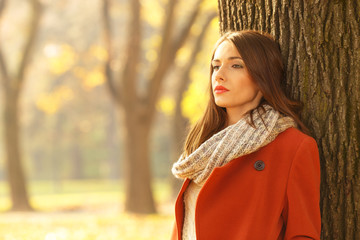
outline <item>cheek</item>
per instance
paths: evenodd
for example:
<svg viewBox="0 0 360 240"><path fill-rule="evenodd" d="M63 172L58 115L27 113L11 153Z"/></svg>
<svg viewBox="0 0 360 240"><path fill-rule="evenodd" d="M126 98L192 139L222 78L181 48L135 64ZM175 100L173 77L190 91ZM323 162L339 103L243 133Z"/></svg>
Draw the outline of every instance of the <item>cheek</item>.
<svg viewBox="0 0 360 240"><path fill-rule="evenodd" d="M247 74L246 73L246 78L245 76L244 81L245 79L244 84L248 90L249 89L252 92L257 92L259 91L259 87L258 86L252 78Z"/></svg>
<svg viewBox="0 0 360 240"><path fill-rule="evenodd" d="M243 83L238 82L238 88L241 93L243 94L240 94L247 98L250 97L252 97L257 94L260 90L259 87L250 79L248 78L243 80L246 80L241 82Z"/></svg>
<svg viewBox="0 0 360 240"><path fill-rule="evenodd" d="M210 81L211 85L211 89L213 90L215 85L215 81L216 82L214 77L212 75L211 78L211 83Z"/></svg>
<svg viewBox="0 0 360 240"><path fill-rule="evenodd" d="M258 92L259 90L259 89L256 84L252 83L254 82L249 82L247 86L247 89L248 87L249 91L254 92Z"/></svg>

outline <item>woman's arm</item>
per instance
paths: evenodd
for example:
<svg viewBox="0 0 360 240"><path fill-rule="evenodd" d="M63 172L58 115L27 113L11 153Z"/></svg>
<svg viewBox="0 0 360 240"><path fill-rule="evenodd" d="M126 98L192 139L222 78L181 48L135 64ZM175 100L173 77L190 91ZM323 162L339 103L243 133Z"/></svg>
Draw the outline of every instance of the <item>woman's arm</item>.
<svg viewBox="0 0 360 240"><path fill-rule="evenodd" d="M321 227L321 221L319 201L320 201L320 165L317 144L313 138L308 137L303 140L298 149L293 160L288 179L285 207L283 212L283 216L286 224L285 239L320 239Z"/></svg>

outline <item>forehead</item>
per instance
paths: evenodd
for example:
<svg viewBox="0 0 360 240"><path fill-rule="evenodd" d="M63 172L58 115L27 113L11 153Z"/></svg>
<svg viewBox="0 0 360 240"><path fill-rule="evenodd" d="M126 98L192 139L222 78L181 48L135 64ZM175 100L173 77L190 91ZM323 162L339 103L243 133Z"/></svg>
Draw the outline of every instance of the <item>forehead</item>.
<svg viewBox="0 0 360 240"><path fill-rule="evenodd" d="M214 60L217 60L226 59L230 57L241 57L237 49L234 44L230 41L228 40L224 40L216 49L214 55Z"/></svg>

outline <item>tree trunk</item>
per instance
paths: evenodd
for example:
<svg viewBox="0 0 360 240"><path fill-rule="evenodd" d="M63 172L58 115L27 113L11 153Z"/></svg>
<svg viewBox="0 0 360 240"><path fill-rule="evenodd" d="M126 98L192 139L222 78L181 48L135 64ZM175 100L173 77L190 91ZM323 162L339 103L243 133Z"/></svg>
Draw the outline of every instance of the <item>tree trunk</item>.
<svg viewBox="0 0 360 240"><path fill-rule="evenodd" d="M184 117L182 113L181 102L182 102L184 93L188 88L190 81L190 73L192 68L196 62L196 58L198 54L201 50L203 41L208 28L212 20L217 16L216 12L211 12L205 20L201 29L202 29L200 33L197 37L187 64L183 68L181 72L183 73L180 76L178 81L179 85L175 97L175 111L172 128L171 160L177 161L183 151L183 147L186 139L187 131L187 127L189 123L188 119ZM181 186L182 181L172 177L172 197L175 198L176 197Z"/></svg>
<svg viewBox="0 0 360 240"><path fill-rule="evenodd" d="M18 120L18 99L16 90L14 90L5 92L5 103L3 116L4 116L5 151L7 162L6 160L7 174L10 191L10 194L12 202L12 210L21 211L27 211L32 210L29 203L28 195L26 185L26 180L20 155L21 148L20 145L19 132L20 132Z"/></svg>
<svg viewBox="0 0 360 240"><path fill-rule="evenodd" d="M149 139L151 122L149 118L148 118L136 109L132 109L134 110L125 115L126 134L125 141L126 153L125 162L125 173L126 195L125 209L131 212L138 213L155 213L156 211L152 193L151 181L152 181L149 155Z"/></svg>
<svg viewBox="0 0 360 240"><path fill-rule="evenodd" d="M13 77L7 66L5 59L1 50L1 40L0 43L0 82L4 90L4 127L5 141L7 170L12 202L13 203L12 210L31 210L31 209L28 199L28 195L26 187L26 181L21 160L21 150L19 136L19 108L18 104L20 95L21 94L25 79L25 75L38 31L39 27L41 12L41 5L39 0L31 0L31 5L33 13L30 23L29 30L29 34L25 42L25 46L20 55L20 63ZM2 0L0 3L0 20L6 4L7 0Z"/></svg>
<svg viewBox="0 0 360 240"><path fill-rule="evenodd" d="M189 120L182 115L181 107L181 103L182 97L181 97L177 99L176 98L175 115L173 121L172 128L172 132L171 138L172 136L171 153L171 159L175 162L178 160L183 151L183 147L186 139L187 129L188 124L189 126ZM171 185L172 193L171 191L172 198L176 198L181 187L182 183L182 181L176 178L172 177L172 187ZM189 81L188 77L187 79L182 79L185 81L189 82ZM181 93L185 93L184 92L186 89L181 92ZM189 84L185 84L186 86Z"/></svg>
<svg viewBox="0 0 360 240"><path fill-rule="evenodd" d="M360 150L360 81L359 77L360 65L360 16L360 1L334 1L316 0L302 1L268 0L249 1L219 0L220 28L222 33L230 30L253 29L263 30L272 33L280 44L284 60L287 66L287 88L295 99L301 100L304 104L304 109L302 117L317 141L319 147L322 173L321 178L322 239L360 239Z"/></svg>
<svg viewBox="0 0 360 240"><path fill-rule="evenodd" d="M118 154L120 151L118 145L119 144L118 137L117 124L116 109L113 108L112 104L110 109L109 107L108 114L108 122L106 128L106 135L107 135L105 143L106 145L107 146L103 146L108 149L108 157L109 175L110 179L119 179L120 177L120 173L119 154Z"/></svg>
<svg viewBox="0 0 360 240"><path fill-rule="evenodd" d="M126 135L125 139L126 151L126 199L125 210L137 213L151 213L155 212L154 200L153 200L150 181L151 181L149 147L149 136L152 125L151 124L156 111L156 104L160 94L160 90L168 69L172 66L177 52L183 45L187 38L198 14L200 5L203 0L197 0L189 17L181 30L176 29L176 37L175 34L175 8L178 0L168 0L167 6L162 34L162 43L159 52L158 61L155 63L153 75L152 73L145 82L148 84L146 93L142 96L138 90L139 86L140 72L138 68L141 58L141 42L143 38L142 31L142 23L140 15L141 9L141 5L139 0L134 0L130 1L130 18L128 30L127 42L125 51L127 58L120 76L115 76L115 72L111 70L111 62L115 59L113 47L111 23L109 11L111 2L110 0L103 0L102 14L104 31L104 40L108 55L108 59L105 65L105 72L107 81L108 90L120 111L123 110L125 117Z"/></svg>

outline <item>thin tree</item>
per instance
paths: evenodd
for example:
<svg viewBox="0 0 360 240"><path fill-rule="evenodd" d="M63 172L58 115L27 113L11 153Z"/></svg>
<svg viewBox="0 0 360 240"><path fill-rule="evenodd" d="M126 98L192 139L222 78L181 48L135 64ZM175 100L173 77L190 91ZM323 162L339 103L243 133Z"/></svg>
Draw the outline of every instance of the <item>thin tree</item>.
<svg viewBox="0 0 360 240"><path fill-rule="evenodd" d="M185 92L188 88L190 81L190 73L192 69L196 62L196 58L199 52L201 51L203 42L210 24L213 19L218 16L216 12L212 13L209 13L203 24L200 34L196 37L194 45L190 56L186 64L181 70L182 74L179 76L178 85L175 96L175 108L173 120L172 125L172 132L171 157L173 161L177 161L181 153L182 153L186 135L186 131L184 131L190 123L187 118L183 116L181 104ZM172 196L175 197L178 193L180 187L181 181L177 179L172 177L173 181L172 188Z"/></svg>
<svg viewBox="0 0 360 240"><path fill-rule="evenodd" d="M340 1L311 0L307 1L263 0L242 1L230 0L218 0L220 17L220 29L222 33L231 30L256 29L272 33L280 44L284 60L287 66L287 89L295 99L301 100L304 104L303 119L311 131L319 146L321 162L321 193L322 239L360 239L360 103L360 15L360 1L352 1L348 0Z"/></svg>
<svg viewBox="0 0 360 240"><path fill-rule="evenodd" d="M29 22L29 32L26 40L24 49L21 56L19 65L16 71L11 73L7 66L5 58L1 50L1 45L2 41L0 39L0 80L2 85L4 100L3 110L4 124L4 136L6 159L7 178L8 178L12 204L12 210L31 210L26 184L26 179L23 167L21 155L20 133L19 116L19 101L23 88L26 77L26 71L31 59L31 55L35 42L39 27L41 12L41 6L39 0L31 0L32 16ZM0 17L2 16L7 0L0 0Z"/></svg>
<svg viewBox="0 0 360 240"><path fill-rule="evenodd" d="M106 48L109 56L106 65L107 86L119 109L124 112L125 136L125 171L126 197L125 208L127 211L139 213L152 213L156 211L151 188L151 175L149 149L150 131L156 111L156 104L160 94L161 87L168 69L173 64L175 57L177 51L182 47L199 12L201 0L197 0L192 11L183 28L178 31L174 32L176 21L175 15L177 0L169 0L167 4L166 14L161 38L162 42L158 57L153 74L146 81L148 85L145 96L138 93L139 72L137 68L141 60L142 21L140 17L141 7L139 0L130 0L130 19L128 27L127 43L124 52L127 57L123 70L120 76L115 76L111 68L111 64L116 57L113 53L112 27L109 12L110 0L104 0L102 9L103 13L104 32Z"/></svg>

